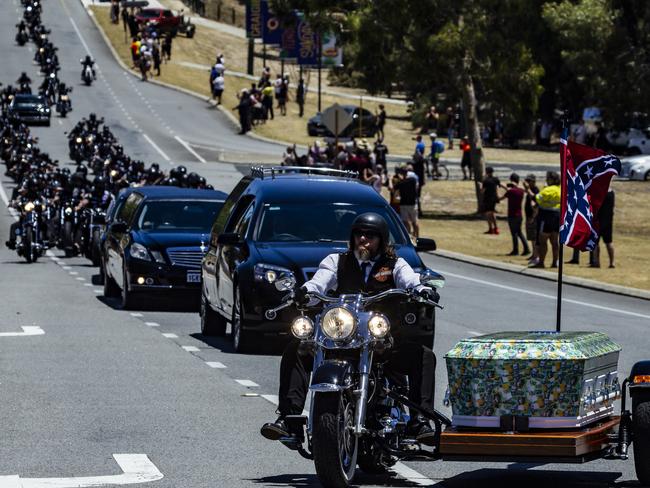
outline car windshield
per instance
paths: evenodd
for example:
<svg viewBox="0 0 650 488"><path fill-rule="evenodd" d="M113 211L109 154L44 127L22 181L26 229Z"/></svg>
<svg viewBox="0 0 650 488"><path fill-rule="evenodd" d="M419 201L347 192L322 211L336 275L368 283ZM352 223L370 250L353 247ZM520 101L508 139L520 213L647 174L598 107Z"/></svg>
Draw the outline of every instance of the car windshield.
<svg viewBox="0 0 650 488"><path fill-rule="evenodd" d="M140 17L147 18L156 18L160 16L160 11L156 10L142 10L139 15Z"/></svg>
<svg viewBox="0 0 650 488"><path fill-rule="evenodd" d="M40 104L44 103L44 99L38 96L17 96L15 99L15 104L18 105L23 105Z"/></svg>
<svg viewBox="0 0 650 488"><path fill-rule="evenodd" d="M257 240L261 242L348 242L350 235L350 231L352 223L359 213L374 212L384 217L389 225L391 243L400 245L404 244L404 237L388 206L368 206L355 204L339 203L305 204L301 203L269 203L264 205L258 230Z"/></svg>
<svg viewBox="0 0 650 488"><path fill-rule="evenodd" d="M159 232L197 232L209 233L215 218L222 206L223 202L203 200L158 200L145 202L137 220L135 228L142 231Z"/></svg>

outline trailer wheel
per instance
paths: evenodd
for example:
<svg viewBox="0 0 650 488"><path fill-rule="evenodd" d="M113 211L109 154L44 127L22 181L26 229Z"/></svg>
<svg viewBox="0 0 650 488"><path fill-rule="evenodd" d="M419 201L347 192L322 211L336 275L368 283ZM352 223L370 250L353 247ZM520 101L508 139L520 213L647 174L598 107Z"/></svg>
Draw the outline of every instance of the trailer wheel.
<svg viewBox="0 0 650 488"><path fill-rule="evenodd" d="M638 480L642 486L650 486L650 392L640 392L633 395L632 399L633 407L633 414L632 418L633 430L633 445L635 468Z"/></svg>

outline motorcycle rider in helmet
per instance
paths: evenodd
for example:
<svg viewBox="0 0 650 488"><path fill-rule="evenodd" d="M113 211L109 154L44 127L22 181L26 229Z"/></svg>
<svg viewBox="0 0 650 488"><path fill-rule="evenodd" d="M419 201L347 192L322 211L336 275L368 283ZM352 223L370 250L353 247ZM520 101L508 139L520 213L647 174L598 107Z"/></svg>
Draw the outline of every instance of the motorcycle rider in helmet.
<svg viewBox="0 0 650 488"><path fill-rule="evenodd" d="M391 244L388 224L379 214L369 212L360 215L353 221L348 252L327 255L321 262L318 270L312 278L295 291L294 301L299 305L307 305L307 292L346 294L365 292L371 295L393 288L414 288L424 296L437 302L440 298L435 290L422 286L418 275L404 259L397 257ZM278 412L279 416L275 422L264 424L260 433L272 441L292 434L285 420L286 415L299 415L303 410L309 386L309 378L313 365L313 355L300 350L300 341L294 339L283 352L281 363ZM394 337L394 346L385 353L389 355L386 368L408 376L409 384L409 400L431 410L433 406L435 371L435 357L431 349L407 340L401 340L397 332ZM422 444L433 445L435 433L427 419L413 412L407 426L407 433Z"/></svg>
<svg viewBox="0 0 650 488"><path fill-rule="evenodd" d="M25 180L18 192L17 198L10 203L10 207L14 208L20 211L20 216L19 220L11 224L10 228L9 239L5 244L7 248L14 250L16 249L16 245L17 237L20 233L23 223L25 217L24 206L27 202L36 200L39 198L40 188L40 183L38 179L34 177Z"/></svg>
<svg viewBox="0 0 650 488"><path fill-rule="evenodd" d="M91 68L93 79L96 80L96 73L94 67L94 61L91 57L90 55L86 55L85 59L79 60L82 65L82 67L81 78L83 82L83 75L86 68L87 67Z"/></svg>

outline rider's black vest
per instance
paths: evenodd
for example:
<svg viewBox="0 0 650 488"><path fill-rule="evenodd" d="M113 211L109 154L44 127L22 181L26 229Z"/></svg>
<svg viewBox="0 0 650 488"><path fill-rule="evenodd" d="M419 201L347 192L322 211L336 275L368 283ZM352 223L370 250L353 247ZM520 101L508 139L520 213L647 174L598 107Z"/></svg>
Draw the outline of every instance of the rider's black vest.
<svg viewBox="0 0 650 488"><path fill-rule="evenodd" d="M348 251L340 254L339 259L337 273L337 280L338 284L336 292L337 295L358 293L362 292L372 295L395 287L393 272L397 259L382 255L374 264L372 268L367 282L364 281L364 276L358 261L353 251Z"/></svg>

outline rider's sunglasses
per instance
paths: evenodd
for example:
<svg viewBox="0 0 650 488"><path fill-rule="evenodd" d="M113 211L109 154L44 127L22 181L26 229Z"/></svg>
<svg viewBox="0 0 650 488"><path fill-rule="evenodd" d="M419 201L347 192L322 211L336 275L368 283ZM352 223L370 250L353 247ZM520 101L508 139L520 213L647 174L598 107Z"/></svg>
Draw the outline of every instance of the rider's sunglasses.
<svg viewBox="0 0 650 488"><path fill-rule="evenodd" d="M379 238L379 234L373 231L363 230L355 230L353 234L354 234L355 237L360 238L363 236L365 236L367 240L368 239Z"/></svg>

